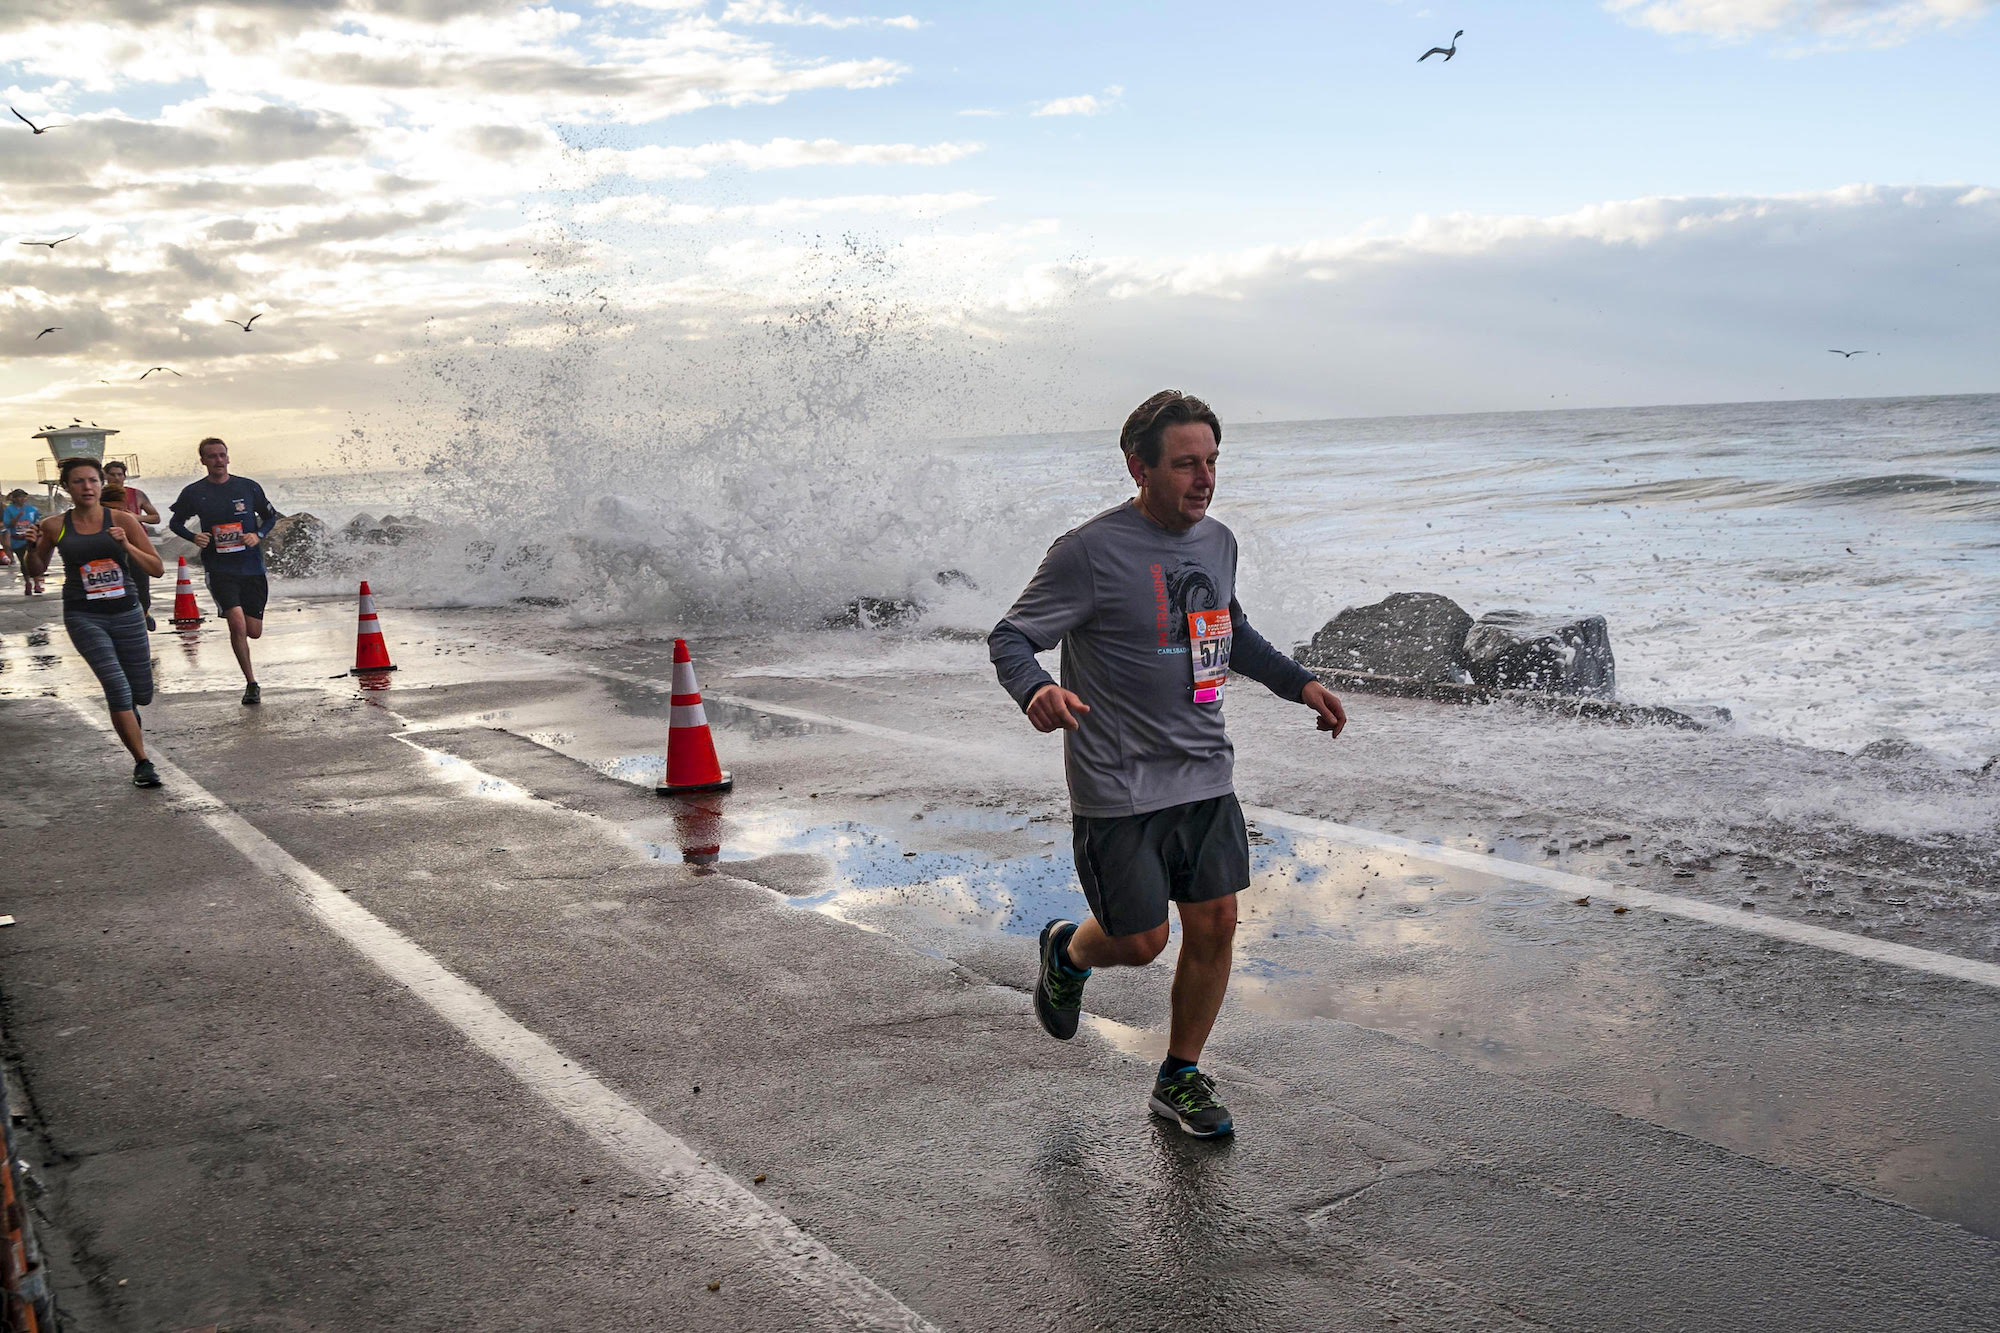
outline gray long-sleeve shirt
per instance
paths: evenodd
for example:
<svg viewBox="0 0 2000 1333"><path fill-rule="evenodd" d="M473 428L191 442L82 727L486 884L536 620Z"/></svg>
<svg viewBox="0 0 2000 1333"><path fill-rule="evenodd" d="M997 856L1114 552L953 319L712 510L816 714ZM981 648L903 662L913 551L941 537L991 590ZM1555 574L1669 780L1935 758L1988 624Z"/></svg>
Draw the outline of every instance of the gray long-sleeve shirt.
<svg viewBox="0 0 2000 1333"><path fill-rule="evenodd" d="M1190 615L1227 608L1234 640L1221 654L1229 669L1259 682L1283 698L1296 700L1313 675L1280 652L1250 626L1234 593L1238 551L1233 532L1209 517L1181 533L1168 532L1130 502L1098 515L1055 541L1028 587L989 636L989 652L1002 685L1024 710L1036 692L1053 681L1034 656L1061 643L1063 684L1091 708L1076 731L1065 733L1065 761L1073 815L1091 817L1133 815L1233 792L1233 749L1225 732L1221 702L1197 703L1195 672L1200 653L1190 653Z"/></svg>

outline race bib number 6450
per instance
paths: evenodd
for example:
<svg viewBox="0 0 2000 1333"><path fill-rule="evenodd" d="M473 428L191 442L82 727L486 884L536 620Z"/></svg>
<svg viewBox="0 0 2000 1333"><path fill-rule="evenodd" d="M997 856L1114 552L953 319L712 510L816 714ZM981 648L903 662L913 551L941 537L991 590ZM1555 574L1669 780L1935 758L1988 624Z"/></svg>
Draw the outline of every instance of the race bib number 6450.
<svg viewBox="0 0 2000 1333"><path fill-rule="evenodd" d="M1196 704L1220 704L1223 698L1233 636L1230 612L1224 609L1188 613L1190 660L1193 673L1193 699Z"/></svg>

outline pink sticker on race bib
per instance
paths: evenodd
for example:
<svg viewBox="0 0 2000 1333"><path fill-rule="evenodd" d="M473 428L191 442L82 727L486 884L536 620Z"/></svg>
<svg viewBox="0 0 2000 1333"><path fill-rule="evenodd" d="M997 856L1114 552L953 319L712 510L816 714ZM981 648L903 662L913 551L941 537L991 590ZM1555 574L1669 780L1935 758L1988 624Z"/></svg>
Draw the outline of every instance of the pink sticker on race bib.
<svg viewBox="0 0 2000 1333"><path fill-rule="evenodd" d="M1233 635L1230 613L1225 609L1188 613L1190 659L1193 675L1193 699L1196 704L1220 704L1223 700Z"/></svg>

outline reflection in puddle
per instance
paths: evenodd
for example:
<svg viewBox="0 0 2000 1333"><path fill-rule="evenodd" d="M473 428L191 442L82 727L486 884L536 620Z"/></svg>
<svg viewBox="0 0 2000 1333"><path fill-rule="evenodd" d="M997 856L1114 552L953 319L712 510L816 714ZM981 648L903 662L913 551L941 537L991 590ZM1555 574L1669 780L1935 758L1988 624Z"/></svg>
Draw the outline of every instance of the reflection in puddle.
<svg viewBox="0 0 2000 1333"><path fill-rule="evenodd" d="M923 846L879 825L857 820L809 822L796 811L764 809L729 818L719 851L721 865L805 854L819 859L823 873L787 898L791 903L849 920L877 908L914 909L932 923L1023 936L1034 936L1051 916L1076 916L1087 909L1066 855L1050 850L1028 855L996 855L987 849ZM1027 827L1025 816L970 820L960 827L1017 832ZM685 855L686 841L677 846L647 843L649 853L662 859ZM923 824L949 827L932 812L924 812Z"/></svg>

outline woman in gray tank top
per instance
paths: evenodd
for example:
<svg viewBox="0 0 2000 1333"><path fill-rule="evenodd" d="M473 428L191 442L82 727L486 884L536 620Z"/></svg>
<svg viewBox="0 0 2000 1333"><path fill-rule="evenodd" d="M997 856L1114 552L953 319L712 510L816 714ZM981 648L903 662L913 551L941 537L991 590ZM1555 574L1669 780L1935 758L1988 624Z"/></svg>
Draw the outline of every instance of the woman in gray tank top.
<svg viewBox="0 0 2000 1333"><path fill-rule="evenodd" d="M134 759L133 784L142 787L159 787L159 777L145 750L138 706L152 702L153 686L150 644L136 594L137 579L162 576L164 566L141 522L132 514L108 509L100 502L103 485L102 469L94 459L70 459L63 462L60 481L75 505L67 512L41 520L39 540L27 554L25 565L39 576L46 571L53 555L60 552L66 569L62 591L65 630L102 685L114 729Z"/></svg>

